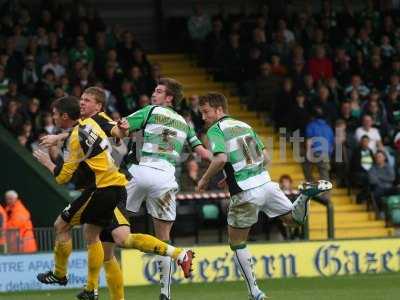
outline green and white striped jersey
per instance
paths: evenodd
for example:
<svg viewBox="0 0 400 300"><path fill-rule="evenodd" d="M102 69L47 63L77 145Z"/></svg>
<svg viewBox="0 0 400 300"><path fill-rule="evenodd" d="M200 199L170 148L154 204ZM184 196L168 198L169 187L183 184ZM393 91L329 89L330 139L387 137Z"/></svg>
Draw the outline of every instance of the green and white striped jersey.
<svg viewBox="0 0 400 300"><path fill-rule="evenodd" d="M227 178L230 194L233 195L245 190L257 187L271 180L269 173L265 170L263 149L265 148L262 142L252 128L248 124L227 116L220 119L208 129L207 134L211 146L211 150L214 154L221 153L227 154L228 159L224 168Z"/></svg>
<svg viewBox="0 0 400 300"><path fill-rule="evenodd" d="M192 149L201 144L201 142L197 137L193 128L188 125L184 118L177 113L172 108L149 105L132 114L127 117L130 131L140 130L143 129L143 145L141 150L139 164L166 171L175 172L175 166L182 152L186 140Z"/></svg>

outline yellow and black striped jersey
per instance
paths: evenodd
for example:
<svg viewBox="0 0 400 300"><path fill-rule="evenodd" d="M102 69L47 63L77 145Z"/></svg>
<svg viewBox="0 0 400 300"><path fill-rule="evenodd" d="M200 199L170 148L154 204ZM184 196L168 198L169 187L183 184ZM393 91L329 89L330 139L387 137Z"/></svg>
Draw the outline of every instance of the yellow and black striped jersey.
<svg viewBox="0 0 400 300"><path fill-rule="evenodd" d="M96 188L101 188L111 186L124 186L128 183L125 175L120 172L114 162L111 156L112 149L107 137L105 130L107 131L107 127L100 126L93 118L88 118L84 120L79 120L79 122L72 130L69 136L65 141L62 150L62 158L58 160L57 166L54 172L55 177L57 182L61 184L73 181L77 189ZM114 125L109 124L111 129Z"/></svg>

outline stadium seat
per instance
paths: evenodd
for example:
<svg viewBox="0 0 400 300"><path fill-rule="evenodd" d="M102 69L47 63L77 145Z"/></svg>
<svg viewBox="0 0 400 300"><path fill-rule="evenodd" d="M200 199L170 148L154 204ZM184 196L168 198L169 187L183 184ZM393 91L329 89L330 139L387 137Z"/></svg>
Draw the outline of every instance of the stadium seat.
<svg viewBox="0 0 400 300"><path fill-rule="evenodd" d="M210 203L200 204L201 208L199 209L200 213L199 223L200 221L200 227L204 229L216 228L218 233L218 242L222 243L222 238L223 230L226 226L225 225L225 221L226 217L222 215L221 210L221 208L218 201L218 204L212 203Z"/></svg>
<svg viewBox="0 0 400 300"><path fill-rule="evenodd" d="M387 218L388 216L390 222L394 225L400 225L400 195L391 195L393 196L386 197L384 200L386 204L387 210Z"/></svg>
<svg viewBox="0 0 400 300"><path fill-rule="evenodd" d="M180 237L193 236L195 237L195 243L197 244L199 240L198 219L198 213L194 201L186 201L183 203L177 203L176 214L176 220L172 230L171 238L174 243L176 237Z"/></svg>

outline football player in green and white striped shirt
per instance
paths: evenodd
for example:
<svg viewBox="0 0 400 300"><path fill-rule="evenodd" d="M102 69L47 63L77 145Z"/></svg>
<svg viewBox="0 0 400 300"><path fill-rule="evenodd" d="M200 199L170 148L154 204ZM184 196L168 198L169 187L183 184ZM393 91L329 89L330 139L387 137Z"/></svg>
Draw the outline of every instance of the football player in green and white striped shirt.
<svg viewBox="0 0 400 300"><path fill-rule="evenodd" d="M198 184L197 190L201 191L205 189L211 178L221 170L224 169L231 197L228 214L228 231L230 246L234 253L234 258L247 284L250 300L259 300L267 298L263 292L258 288L252 266L252 257L246 246L247 237L251 226L257 222L259 211L264 211L270 218L280 217L285 224L293 226L304 223L307 215L307 205L310 197L331 189L333 185L328 181L320 181L316 183L307 183L302 185L301 193L293 204L281 190L278 183L272 181L266 169L268 155L262 142L252 128L248 124L227 116L227 101L223 94L215 93L209 93L200 97L200 110L205 122L209 127L207 134L214 157L209 167Z"/></svg>
<svg viewBox="0 0 400 300"><path fill-rule="evenodd" d="M181 155L185 142L202 158L209 160L211 153L205 148L197 137L193 128L189 126L183 117L173 110L172 105L182 100L182 86L175 80L168 78L162 78L159 82L152 95L152 104L126 117L118 126L119 130L125 132L143 130L143 144L140 155L139 165L133 165L128 169L133 178L129 182L127 186L127 209L134 212L138 212L143 201L146 201L147 212L153 217L154 228L156 237L164 241L170 241L170 231L176 216L176 207L175 198L178 188L175 176L175 166ZM171 258L158 255L160 270L161 291L160 300L170 300L171 266Z"/></svg>

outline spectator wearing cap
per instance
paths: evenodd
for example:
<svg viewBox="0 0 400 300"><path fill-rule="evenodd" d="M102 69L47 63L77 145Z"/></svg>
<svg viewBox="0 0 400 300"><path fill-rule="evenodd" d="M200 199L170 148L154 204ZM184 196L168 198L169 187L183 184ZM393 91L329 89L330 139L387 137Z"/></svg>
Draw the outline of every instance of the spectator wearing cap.
<svg viewBox="0 0 400 300"><path fill-rule="evenodd" d="M34 235L32 222L30 213L19 198L17 192L13 190L10 190L5 193L6 206L5 209L7 213L7 230L10 232L16 231L19 234L17 235L8 234L11 238L8 243L8 248L9 252L20 252L24 253L35 252L37 251L37 247L36 242Z"/></svg>

